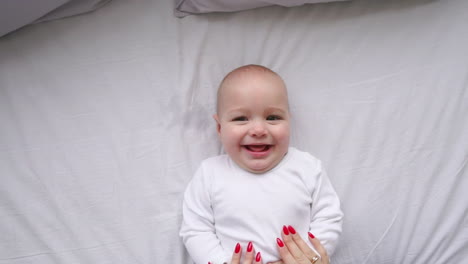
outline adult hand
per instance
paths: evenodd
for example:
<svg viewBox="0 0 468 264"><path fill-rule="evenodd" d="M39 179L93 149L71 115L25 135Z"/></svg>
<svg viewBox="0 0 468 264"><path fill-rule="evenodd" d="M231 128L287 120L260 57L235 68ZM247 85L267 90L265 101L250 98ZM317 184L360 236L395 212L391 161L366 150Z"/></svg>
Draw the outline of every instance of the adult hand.
<svg viewBox="0 0 468 264"><path fill-rule="evenodd" d="M314 237L311 233L308 233L309 240L317 252L317 253L309 247L303 239L296 232L292 226L284 226L281 234L283 239L278 238L276 242L282 260L266 263L269 264L329 264L329 258L327 252L318 239ZM251 242L249 242L244 260L242 264L262 264L261 254L259 251L256 255ZM235 248L232 257L231 264L241 264L242 249L241 245L238 243Z"/></svg>
<svg viewBox="0 0 468 264"><path fill-rule="evenodd" d="M316 254L296 232L292 226L283 226L282 236L283 240L279 238L277 240L277 244L280 256L282 260L274 262L271 262L271 264L329 264L329 257L325 249L317 238L315 238L309 231L308 236L309 240L319 255Z"/></svg>
<svg viewBox="0 0 468 264"><path fill-rule="evenodd" d="M247 251L243 260L242 264L261 264L262 262L261 253L259 252L255 254L255 250L253 246L252 242L249 242L247 246ZM230 264L240 264L242 253L242 248L241 246L238 242L234 250Z"/></svg>

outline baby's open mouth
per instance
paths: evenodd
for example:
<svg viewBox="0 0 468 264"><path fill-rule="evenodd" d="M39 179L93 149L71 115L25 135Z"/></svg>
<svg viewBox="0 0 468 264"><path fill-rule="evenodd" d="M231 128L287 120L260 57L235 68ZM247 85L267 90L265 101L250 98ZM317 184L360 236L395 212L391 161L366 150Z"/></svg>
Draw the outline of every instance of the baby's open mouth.
<svg viewBox="0 0 468 264"><path fill-rule="evenodd" d="M271 146L272 145L245 145L244 147L248 150L254 152L263 152L268 150Z"/></svg>

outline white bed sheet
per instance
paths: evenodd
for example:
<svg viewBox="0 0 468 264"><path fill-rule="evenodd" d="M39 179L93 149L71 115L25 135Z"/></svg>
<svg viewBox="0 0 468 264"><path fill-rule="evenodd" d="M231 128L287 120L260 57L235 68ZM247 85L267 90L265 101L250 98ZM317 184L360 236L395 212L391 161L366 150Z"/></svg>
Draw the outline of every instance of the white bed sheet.
<svg viewBox="0 0 468 264"><path fill-rule="evenodd" d="M367 0L289 8L271 7L230 14L214 14L176 18L172 12L172 1L115 1L90 14L29 26L0 39L0 263L16 264L35 263L191 263L177 234L181 219L181 201L184 188L202 159L222 152L211 115L214 111L216 87L223 75L235 67L250 63L264 64L279 72L287 82L294 121L291 144L322 159L341 199L345 216L343 237L333 259L335 264L378 263L468 263L468 175L467 171L468 147L468 2L463 0L439 1L377 1Z"/></svg>

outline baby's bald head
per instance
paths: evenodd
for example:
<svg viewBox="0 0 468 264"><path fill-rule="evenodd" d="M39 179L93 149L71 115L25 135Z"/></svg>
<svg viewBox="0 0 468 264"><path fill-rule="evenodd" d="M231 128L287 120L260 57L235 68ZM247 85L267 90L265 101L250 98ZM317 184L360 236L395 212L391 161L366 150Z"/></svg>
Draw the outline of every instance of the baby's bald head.
<svg viewBox="0 0 468 264"><path fill-rule="evenodd" d="M257 65L246 65L234 70L227 75L221 83L218 91L217 114L213 115L217 123L217 132L225 150L231 159L241 167L252 173L263 173L273 168L283 159L289 149L290 119L287 91L284 82L280 76L273 71L265 67Z"/></svg>
<svg viewBox="0 0 468 264"><path fill-rule="evenodd" d="M240 82L245 81L249 81L259 77L264 77L271 78L280 83L284 90L285 95L287 96L286 86L283 80L277 73L266 67L260 65L250 64L235 69L227 74L222 81L218 89L217 96L217 105L216 110L219 115L223 102L224 93L228 89L237 89L242 88L237 86Z"/></svg>

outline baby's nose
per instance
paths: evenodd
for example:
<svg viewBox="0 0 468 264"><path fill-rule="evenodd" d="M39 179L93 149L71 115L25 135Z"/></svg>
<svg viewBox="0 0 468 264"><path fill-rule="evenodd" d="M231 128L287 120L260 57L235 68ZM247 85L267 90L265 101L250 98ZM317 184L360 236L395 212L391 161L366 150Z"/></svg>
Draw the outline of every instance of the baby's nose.
<svg viewBox="0 0 468 264"><path fill-rule="evenodd" d="M253 124L250 132L251 136L255 136L257 137L262 136L266 134L266 128L264 122L260 122L262 121L258 122L254 122Z"/></svg>

